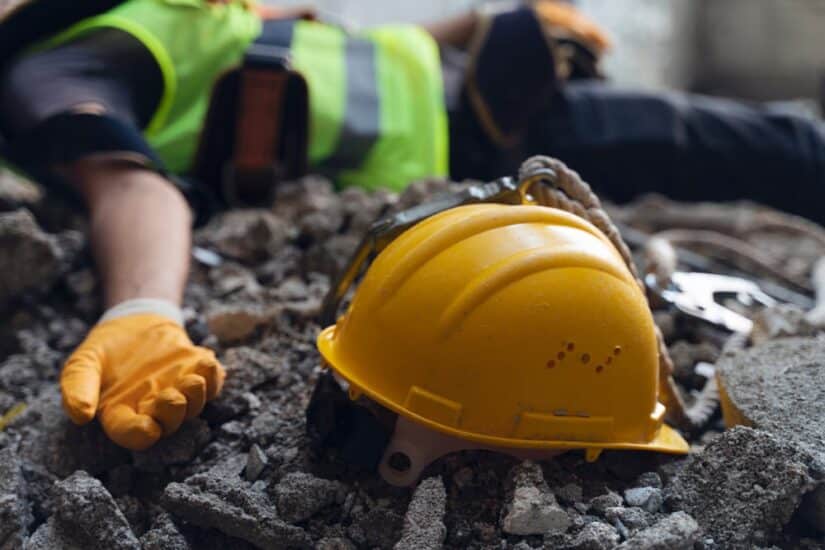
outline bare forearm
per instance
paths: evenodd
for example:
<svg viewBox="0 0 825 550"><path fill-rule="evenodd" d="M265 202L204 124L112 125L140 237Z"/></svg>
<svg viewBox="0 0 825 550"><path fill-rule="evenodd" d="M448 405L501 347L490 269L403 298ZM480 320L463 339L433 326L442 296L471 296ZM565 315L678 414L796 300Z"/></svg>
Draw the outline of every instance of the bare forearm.
<svg viewBox="0 0 825 550"><path fill-rule="evenodd" d="M183 197L166 179L151 171L121 163L88 163L79 163L72 168L72 176L85 198L90 210L91 236L95 257L104 285L106 308L136 298L157 298L180 304L189 267L189 253L191 242L191 214Z"/></svg>

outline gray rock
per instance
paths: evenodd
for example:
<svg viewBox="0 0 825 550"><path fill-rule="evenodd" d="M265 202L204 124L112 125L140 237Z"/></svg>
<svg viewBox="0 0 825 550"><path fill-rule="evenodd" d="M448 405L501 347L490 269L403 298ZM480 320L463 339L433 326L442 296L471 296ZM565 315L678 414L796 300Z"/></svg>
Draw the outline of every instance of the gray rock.
<svg viewBox="0 0 825 550"><path fill-rule="evenodd" d="M243 341L249 338L261 327L268 327L276 324L281 311L280 306L264 307L257 303L247 303L245 304L216 304L211 307L206 320L209 332L215 336L222 345L231 344Z"/></svg>
<svg viewBox="0 0 825 550"><path fill-rule="evenodd" d="M204 473L192 476L183 483L169 483L160 502L170 513L200 527L216 529L228 535L245 540L256 546L266 549L311 548L311 539L303 529L287 524L275 514L274 507L265 493L254 490L252 486L240 477L245 464L245 455L235 455L229 460Z"/></svg>
<svg viewBox="0 0 825 550"><path fill-rule="evenodd" d="M737 427L728 431L705 448L704 452L691 456L686 465L667 488L667 501L671 508L684 510L695 518L707 533L722 547L760 545L770 545L772 537L778 535L799 506L802 496L814 486L810 473L811 458L795 446L768 433L744 427Z"/></svg>
<svg viewBox="0 0 825 550"><path fill-rule="evenodd" d="M311 517L324 508L336 502L342 502L345 494L343 485L338 482L318 478L308 473L294 472L285 475L275 487L273 493L279 516L289 523L295 523L303 521Z"/></svg>
<svg viewBox="0 0 825 550"><path fill-rule="evenodd" d="M509 534L520 535L533 535L542 534L552 531L566 531L570 524L570 519L566 511L558 505L554 496L546 484L540 466L532 461L525 461L511 470L508 482L510 486L506 503L502 510L501 526L503 531Z"/></svg>
<svg viewBox="0 0 825 550"><path fill-rule="evenodd" d="M624 495L625 502L630 506L640 507L651 513L656 513L661 507L664 500L662 492L660 489L652 487L638 487L625 490Z"/></svg>
<svg viewBox="0 0 825 550"><path fill-rule="evenodd" d="M245 210L233 210L220 214L205 227L196 233L195 241L198 245L214 250L223 255L242 262L252 263L264 260L278 252L285 244L289 236L287 224L284 220L270 211L258 209L247 209Z"/></svg>
<svg viewBox="0 0 825 550"><path fill-rule="evenodd" d="M433 477L424 480L419 484L414 493L405 516L401 538L395 546L395 550L436 550L442 547L448 530L443 522L446 509L446 492L443 482L440 477Z"/></svg>
<svg viewBox="0 0 825 550"><path fill-rule="evenodd" d="M56 237L42 231L29 211L22 209L12 212L0 213L0 258L14 258L14 261L3 261L3 268L0 272L0 304L25 292L37 290L44 291L61 275L64 257Z"/></svg>
<svg viewBox="0 0 825 550"><path fill-rule="evenodd" d="M403 517L393 510L383 505L378 505L358 514L357 518L347 530L348 537L357 544L363 547L376 548L391 548L398 542L403 524Z"/></svg>
<svg viewBox="0 0 825 550"><path fill-rule="evenodd" d="M247 455L247 459L246 466L244 470L244 476L247 481L252 482L256 481L261 474L268 463L268 459L265 453L257 444L253 444Z"/></svg>
<svg viewBox="0 0 825 550"><path fill-rule="evenodd" d="M52 516L44 523L28 538L23 546L23 550L88 550L89 547L87 542L78 538L71 528L58 520L56 516Z"/></svg>
<svg viewBox="0 0 825 550"><path fill-rule="evenodd" d="M30 505L26 498L26 483L23 477L21 462L11 447L0 450L0 550L8 550L21 547L27 535L28 527L33 521Z"/></svg>
<svg viewBox="0 0 825 550"><path fill-rule="evenodd" d="M183 535L174 523L171 516L164 512L157 515L152 523L151 528L139 539L143 550L190 550L191 546Z"/></svg>
<svg viewBox="0 0 825 550"><path fill-rule="evenodd" d="M634 532L648 527L654 523L654 516L641 508L635 507L614 507L606 509L605 518L612 523L619 522L626 527L629 531Z"/></svg>
<svg viewBox="0 0 825 550"><path fill-rule="evenodd" d="M554 490L555 495L563 504L572 505L583 501L583 490L581 486L575 483L569 483L561 487Z"/></svg>
<svg viewBox="0 0 825 550"><path fill-rule="evenodd" d="M728 422L744 421L748 426L773 433L782 440L794 442L825 466L825 335L815 338L790 338L771 341L719 359L718 368L718 377L733 407L722 407Z"/></svg>
<svg viewBox="0 0 825 550"><path fill-rule="evenodd" d="M118 465L128 462L129 453L111 442L105 435L97 422L93 422L81 427L76 426L66 417L61 404L61 397L57 385L50 385L42 390L36 400L31 401L23 413L13 421L7 430L21 434L21 439L18 453L21 458L32 463L44 466L50 473L60 478L68 476L74 471L82 469L94 475L100 474Z"/></svg>
<svg viewBox="0 0 825 550"><path fill-rule="evenodd" d="M619 546L618 550L690 550L701 535L701 530L695 520L689 515L683 512L676 512L662 519L652 526L639 532Z"/></svg>
<svg viewBox="0 0 825 550"><path fill-rule="evenodd" d="M140 544L132 531L126 518L120 510L112 497L99 480L95 479L83 471L78 471L54 486L55 511L58 519L62 526L67 528L81 540L87 541L88 545L114 549L140 549Z"/></svg>
<svg viewBox="0 0 825 550"><path fill-rule="evenodd" d="M608 491L608 493L595 497L589 502L589 510L594 513L600 516L604 516L608 508L610 508L622 506L623 500L620 495L612 491Z"/></svg>
<svg viewBox="0 0 825 550"><path fill-rule="evenodd" d="M226 380L221 394L214 400L207 404L203 416L211 423L221 423L246 413L249 409L249 401L245 395L263 384L276 379L283 374L285 368L283 358L275 355L263 353L249 347L236 347L228 350L220 359L221 363L226 371Z"/></svg>
<svg viewBox="0 0 825 550"><path fill-rule="evenodd" d="M333 277L343 270L352 254L360 243L361 237L347 234L341 235L333 235L330 239L311 246L303 258L302 266L305 272L316 272Z"/></svg>
<svg viewBox="0 0 825 550"><path fill-rule="evenodd" d="M184 422L178 431L167 437L162 439L148 450L132 453L135 468L148 472L161 472L166 466L186 464L193 460L198 453L210 440L211 432L207 423L199 418L193 418Z"/></svg>
<svg viewBox="0 0 825 550"><path fill-rule="evenodd" d="M642 487L652 487L661 489L663 485L660 475L655 472L646 472L641 474L637 480L637 486Z"/></svg>
<svg viewBox="0 0 825 550"><path fill-rule="evenodd" d="M320 212L333 214L341 209L341 203L339 195L337 195L331 182L325 178L314 175L310 175L297 181L284 183L278 186L275 193L275 198L272 210L278 215L293 222L296 222L309 214Z"/></svg>
<svg viewBox="0 0 825 550"><path fill-rule="evenodd" d="M573 550L610 550L614 548L618 545L620 538L619 533L611 526L601 522L592 522L584 526L584 527L566 547L566 549Z"/></svg>
<svg viewBox="0 0 825 550"><path fill-rule="evenodd" d="M343 537L323 537L316 545L316 550L356 550L356 546L349 540Z"/></svg>

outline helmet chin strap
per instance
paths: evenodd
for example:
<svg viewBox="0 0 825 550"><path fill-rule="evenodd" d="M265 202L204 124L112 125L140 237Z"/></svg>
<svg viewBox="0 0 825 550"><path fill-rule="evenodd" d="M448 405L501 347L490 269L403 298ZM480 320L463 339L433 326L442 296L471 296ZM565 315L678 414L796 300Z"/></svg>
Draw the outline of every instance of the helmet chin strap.
<svg viewBox="0 0 825 550"><path fill-rule="evenodd" d="M404 487L414 484L419 478L424 469L441 457L454 452L469 450L486 450L509 455L521 459L539 460L552 458L566 452L566 450L532 449L519 449L487 446L439 432L399 415L395 427L392 438L386 448L379 465L379 473L386 482L393 486Z"/></svg>

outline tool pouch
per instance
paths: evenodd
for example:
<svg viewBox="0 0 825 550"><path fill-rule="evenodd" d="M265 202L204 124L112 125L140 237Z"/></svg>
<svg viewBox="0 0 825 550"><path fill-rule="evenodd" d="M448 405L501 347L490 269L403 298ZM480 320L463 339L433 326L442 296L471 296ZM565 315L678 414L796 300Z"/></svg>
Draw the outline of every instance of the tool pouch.
<svg viewBox="0 0 825 550"><path fill-rule="evenodd" d="M302 75L290 67L285 49L257 42L248 50L242 66L225 74L219 79L214 88L192 175L208 187L226 206L269 206L277 182L300 177L306 173L308 152L309 103L307 82Z"/></svg>

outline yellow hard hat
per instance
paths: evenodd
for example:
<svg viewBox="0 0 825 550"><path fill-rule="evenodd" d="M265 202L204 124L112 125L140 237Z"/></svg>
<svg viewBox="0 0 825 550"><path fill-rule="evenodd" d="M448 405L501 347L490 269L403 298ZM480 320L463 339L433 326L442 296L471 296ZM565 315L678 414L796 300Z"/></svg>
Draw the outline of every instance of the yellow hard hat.
<svg viewBox="0 0 825 550"><path fill-rule="evenodd" d="M350 399L365 396L410 421L444 434L482 447L549 450L585 449L593 461L604 448L686 453L689 447L679 434L664 424L665 408L658 400L658 350L653 321L646 299L623 260L607 237L586 220L558 209L529 205L475 204L451 208L413 225L388 245L369 267L346 313L318 336L318 347L327 364L349 384Z"/></svg>

